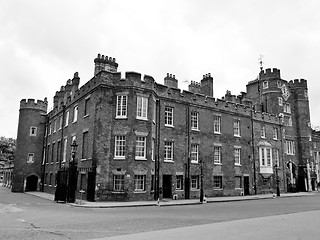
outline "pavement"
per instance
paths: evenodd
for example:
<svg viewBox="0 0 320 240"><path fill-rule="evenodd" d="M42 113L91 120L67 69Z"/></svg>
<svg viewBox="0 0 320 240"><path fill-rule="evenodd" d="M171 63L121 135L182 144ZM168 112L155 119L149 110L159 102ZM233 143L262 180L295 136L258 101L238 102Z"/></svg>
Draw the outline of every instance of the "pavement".
<svg viewBox="0 0 320 240"><path fill-rule="evenodd" d="M219 202L245 201L252 200L268 199L277 198L298 197L305 196L310 196L315 195L320 193L318 192L298 192L296 193L281 193L279 197L274 194L249 195L245 196L216 197L210 197L205 199L207 200L203 203L200 203L199 199L180 199L176 200L170 199L162 199L158 201L144 201L122 202L91 202L77 199L75 203L66 203L74 207L93 208L109 208L132 207L155 206L165 207L166 206L191 205ZM49 193L41 192L24 192L27 194L39 197L45 199L49 200L54 201L54 195Z"/></svg>

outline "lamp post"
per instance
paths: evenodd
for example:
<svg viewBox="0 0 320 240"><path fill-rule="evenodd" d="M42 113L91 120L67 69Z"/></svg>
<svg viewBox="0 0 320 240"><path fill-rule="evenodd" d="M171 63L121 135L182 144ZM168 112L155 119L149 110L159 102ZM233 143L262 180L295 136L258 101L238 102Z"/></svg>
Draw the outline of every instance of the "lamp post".
<svg viewBox="0 0 320 240"><path fill-rule="evenodd" d="M277 195L279 198L280 194L279 181L278 170L278 166L279 165L275 164L275 168L276 178L276 187Z"/></svg>
<svg viewBox="0 0 320 240"><path fill-rule="evenodd" d="M204 200L204 196L203 181L203 163L201 159L200 164L200 179L201 183L200 190L200 201L202 204Z"/></svg>
<svg viewBox="0 0 320 240"><path fill-rule="evenodd" d="M67 198L67 202L71 203L75 202L75 193L77 186L77 167L75 159L76 154L78 145L77 144L75 139L70 146L71 146L71 152L72 154L71 161L69 161L69 170L68 185Z"/></svg>

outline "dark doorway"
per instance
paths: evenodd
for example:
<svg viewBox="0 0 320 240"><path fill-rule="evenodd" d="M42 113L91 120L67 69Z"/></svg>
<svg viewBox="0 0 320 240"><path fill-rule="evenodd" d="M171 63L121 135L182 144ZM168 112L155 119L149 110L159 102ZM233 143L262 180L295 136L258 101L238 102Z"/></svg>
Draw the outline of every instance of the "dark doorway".
<svg viewBox="0 0 320 240"><path fill-rule="evenodd" d="M163 175L163 198L171 198L172 196L172 187L171 189L172 181L172 175Z"/></svg>
<svg viewBox="0 0 320 240"><path fill-rule="evenodd" d="M26 187L25 191L37 191L38 177L34 175L30 175L32 176L28 176L26 180Z"/></svg>
<svg viewBox="0 0 320 240"><path fill-rule="evenodd" d="M87 200L90 201L94 201L95 195L95 180L96 176L95 172L88 172L88 176L87 193Z"/></svg>
<svg viewBox="0 0 320 240"><path fill-rule="evenodd" d="M244 176L244 195L250 195L250 185L249 176Z"/></svg>

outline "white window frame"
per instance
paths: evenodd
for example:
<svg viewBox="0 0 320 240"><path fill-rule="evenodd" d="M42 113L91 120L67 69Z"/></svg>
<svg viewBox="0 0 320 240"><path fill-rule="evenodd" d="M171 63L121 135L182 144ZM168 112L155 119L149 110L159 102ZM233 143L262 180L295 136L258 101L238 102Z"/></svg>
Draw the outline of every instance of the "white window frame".
<svg viewBox="0 0 320 240"><path fill-rule="evenodd" d="M277 127L273 127L273 138L274 140L278 140L278 128Z"/></svg>
<svg viewBox="0 0 320 240"><path fill-rule="evenodd" d="M292 140L286 140L285 142L286 150L286 154L289 155L295 155L295 142Z"/></svg>
<svg viewBox="0 0 320 240"><path fill-rule="evenodd" d="M261 128L261 138L266 138L266 129L265 125L262 125Z"/></svg>
<svg viewBox="0 0 320 240"><path fill-rule="evenodd" d="M54 119L54 125L53 132L54 134L57 130L57 119Z"/></svg>
<svg viewBox="0 0 320 240"><path fill-rule="evenodd" d="M277 87L280 88L282 87L281 83L282 82L278 80L277 83Z"/></svg>
<svg viewBox="0 0 320 240"><path fill-rule="evenodd" d="M222 181L223 179L221 175L217 175L213 176L213 188L216 189L222 189Z"/></svg>
<svg viewBox="0 0 320 240"><path fill-rule="evenodd" d="M241 166L241 147L239 146L234 146L234 164L237 166Z"/></svg>
<svg viewBox="0 0 320 240"><path fill-rule="evenodd" d="M113 175L113 191L116 192L124 192L124 181L125 179L123 174L117 174Z"/></svg>
<svg viewBox="0 0 320 240"><path fill-rule="evenodd" d="M142 120L148 120L147 116L148 110L148 98L144 96L139 96L138 94L137 99L137 113L136 118Z"/></svg>
<svg viewBox="0 0 320 240"><path fill-rule="evenodd" d="M259 154L260 166L264 167L268 167L268 168L272 167L272 161L273 163L272 155L272 151L271 147L267 147L263 146L264 147L259 147Z"/></svg>
<svg viewBox="0 0 320 240"><path fill-rule="evenodd" d="M146 155L146 136L136 136L136 142L135 155L135 159L138 160L147 160Z"/></svg>
<svg viewBox="0 0 320 240"><path fill-rule="evenodd" d="M183 175L176 175L176 190L183 190L184 189L183 186L184 188L183 183Z"/></svg>
<svg viewBox="0 0 320 240"><path fill-rule="evenodd" d="M29 135L32 136L37 136L37 127L33 126L30 126L30 131Z"/></svg>
<svg viewBox="0 0 320 240"><path fill-rule="evenodd" d="M62 129L63 121L63 117L61 114L59 117L59 125L58 130L61 130Z"/></svg>
<svg viewBox="0 0 320 240"><path fill-rule="evenodd" d="M199 145L197 144L191 144L191 153L190 151L191 159L191 163L198 163L199 161Z"/></svg>
<svg viewBox="0 0 320 240"><path fill-rule="evenodd" d="M116 107L116 118L119 119L127 118L127 106L128 98L127 94L119 94L118 96L117 94Z"/></svg>
<svg viewBox="0 0 320 240"><path fill-rule="evenodd" d="M165 141L164 144L164 161L167 162L173 162L174 160L173 156L174 152L173 153L174 146L173 141Z"/></svg>
<svg viewBox="0 0 320 240"><path fill-rule="evenodd" d="M173 111L174 111L173 107L165 106L165 126L173 127Z"/></svg>
<svg viewBox="0 0 320 240"><path fill-rule="evenodd" d="M273 149L273 154L274 158L273 156L273 162L279 167L280 167L279 154L279 150L277 149Z"/></svg>
<svg viewBox="0 0 320 240"><path fill-rule="evenodd" d="M67 127L69 123L69 117L70 111L68 110L67 109L65 119L65 123L64 127Z"/></svg>
<svg viewBox="0 0 320 240"><path fill-rule="evenodd" d="M219 134L221 134L221 118L220 116L216 116L215 114L214 119L214 133Z"/></svg>
<svg viewBox="0 0 320 240"><path fill-rule="evenodd" d="M291 107L290 103L284 103L283 106L283 111L286 113L291 113Z"/></svg>
<svg viewBox="0 0 320 240"><path fill-rule="evenodd" d="M262 86L263 84L263 89L268 89L268 81L263 81Z"/></svg>
<svg viewBox="0 0 320 240"><path fill-rule="evenodd" d="M115 144L114 155L114 159L125 159L126 157L126 136L124 135L116 135L115 138Z"/></svg>
<svg viewBox="0 0 320 240"><path fill-rule="evenodd" d="M65 163L67 159L67 146L68 142L67 138L64 139L63 148L63 161L61 162Z"/></svg>
<svg viewBox="0 0 320 240"><path fill-rule="evenodd" d="M233 125L234 135L234 136L239 137L241 136L240 125L240 120L238 119L234 119Z"/></svg>
<svg viewBox="0 0 320 240"><path fill-rule="evenodd" d="M28 153L27 159L27 163L34 163L34 153Z"/></svg>
<svg viewBox="0 0 320 240"><path fill-rule="evenodd" d="M145 192L146 182L146 175L140 174L142 175L135 175L134 178L134 191L137 192Z"/></svg>
<svg viewBox="0 0 320 240"><path fill-rule="evenodd" d="M279 106L283 106L283 98L282 97L278 97L278 102Z"/></svg>
<svg viewBox="0 0 320 240"><path fill-rule="evenodd" d="M219 145L214 145L213 152L214 150L214 164L221 164L221 146Z"/></svg>
<svg viewBox="0 0 320 240"><path fill-rule="evenodd" d="M153 161L155 161L155 140L156 139L152 138L151 145L151 156L152 154L151 159Z"/></svg>
<svg viewBox="0 0 320 240"><path fill-rule="evenodd" d="M73 107L75 108L72 110L74 110L73 113L73 123L76 123L78 118L78 105Z"/></svg>
<svg viewBox="0 0 320 240"><path fill-rule="evenodd" d="M197 131L199 130L198 117L198 112L194 111L191 111L191 130L195 130Z"/></svg>
<svg viewBox="0 0 320 240"><path fill-rule="evenodd" d="M191 190L198 190L199 188L199 175L192 175L190 179L190 186Z"/></svg>
<svg viewBox="0 0 320 240"><path fill-rule="evenodd" d="M291 128L292 124L292 120L291 116L284 116L283 119L285 127L286 126L290 126Z"/></svg>

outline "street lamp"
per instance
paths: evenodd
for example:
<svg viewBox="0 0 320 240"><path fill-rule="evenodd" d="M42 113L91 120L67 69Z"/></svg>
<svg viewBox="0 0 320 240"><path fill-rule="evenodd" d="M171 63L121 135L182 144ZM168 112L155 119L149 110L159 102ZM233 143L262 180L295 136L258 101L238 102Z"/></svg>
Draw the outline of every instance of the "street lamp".
<svg viewBox="0 0 320 240"><path fill-rule="evenodd" d="M275 165L274 168L275 166L276 178L276 186L277 190L276 188L278 198L280 195L279 181L278 170L278 166L276 163Z"/></svg>
<svg viewBox="0 0 320 240"><path fill-rule="evenodd" d="M69 146L71 146L72 158L73 159L71 159L74 164L75 162L75 156L77 151L78 143L77 145L76 140L73 140L72 144Z"/></svg>

